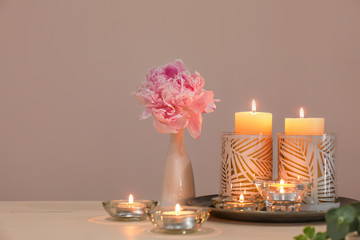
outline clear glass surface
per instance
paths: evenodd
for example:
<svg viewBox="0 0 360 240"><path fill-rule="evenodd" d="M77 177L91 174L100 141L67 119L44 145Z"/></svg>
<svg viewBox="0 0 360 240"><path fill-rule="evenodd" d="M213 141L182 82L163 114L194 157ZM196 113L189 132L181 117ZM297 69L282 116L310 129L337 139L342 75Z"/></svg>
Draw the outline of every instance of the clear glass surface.
<svg viewBox="0 0 360 240"><path fill-rule="evenodd" d="M265 200L266 198L266 203L267 211L274 212L278 211L291 212L298 212L300 208L302 202L309 188L311 187L312 183L304 181L296 180L291 181L285 180L283 184L279 181L269 180L255 180L254 182L260 193Z"/></svg>
<svg viewBox="0 0 360 240"><path fill-rule="evenodd" d="M173 234L185 234L189 233L194 232L205 222L206 222L210 214L210 208L195 207L187 206L182 206L180 212L175 212L173 207L158 207L151 210L149 215L152 222L157 230L161 232Z"/></svg>
<svg viewBox="0 0 360 240"><path fill-rule="evenodd" d="M212 203L215 208L233 211L261 211L264 207L264 205L265 201L261 198L260 197L254 198L247 198L243 199L243 200L238 197L232 196L218 196L213 198L212 199Z"/></svg>
<svg viewBox="0 0 360 240"><path fill-rule="evenodd" d="M159 201L149 200L136 200L133 204L129 204L127 200L108 200L110 201L106 201L102 202L103 206L106 211L113 219L121 221L138 221L145 220L147 217L150 210L157 206L158 202Z"/></svg>

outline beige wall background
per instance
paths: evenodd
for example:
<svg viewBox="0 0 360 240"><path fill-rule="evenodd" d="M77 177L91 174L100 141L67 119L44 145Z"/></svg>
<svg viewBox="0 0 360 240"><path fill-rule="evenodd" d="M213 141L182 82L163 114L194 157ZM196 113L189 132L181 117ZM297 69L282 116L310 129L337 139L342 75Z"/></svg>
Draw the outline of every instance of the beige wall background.
<svg viewBox="0 0 360 240"><path fill-rule="evenodd" d="M284 117L298 117L299 106L303 106L307 117L325 117L326 131L337 133L337 187L339 195L360 199L360 161L359 157L360 117L359 105L360 101L360 1L305 0L301 1L276 0L250 1L237 0L215 1L150 1L42 0L20 1L0 0L0 194L0 200L100 200L126 198L131 191L137 198L160 199L162 173L169 139L168 135L157 133L150 120L139 121L140 108L136 99L130 94L143 79L148 69L181 58L192 72L198 70L206 80L205 88L215 92L215 97L221 99L215 112L204 116L202 137L196 141L187 133L185 140L194 171L197 195L213 194L219 191L220 148L220 132L233 131L235 111L249 111L252 97L257 100L259 111L273 112L273 133L284 131Z"/></svg>

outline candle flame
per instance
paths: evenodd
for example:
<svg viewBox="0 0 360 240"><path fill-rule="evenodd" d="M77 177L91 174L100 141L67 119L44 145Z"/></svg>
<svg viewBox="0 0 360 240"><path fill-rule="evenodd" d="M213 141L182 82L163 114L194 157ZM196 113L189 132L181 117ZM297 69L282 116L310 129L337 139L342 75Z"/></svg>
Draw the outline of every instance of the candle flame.
<svg viewBox="0 0 360 240"><path fill-rule="evenodd" d="M252 105L252 113L255 114L256 112L256 104L254 99L253 98Z"/></svg>
<svg viewBox="0 0 360 240"><path fill-rule="evenodd" d="M285 183L283 179L280 180L280 192L281 193L286 193L284 191L284 187L282 186L281 185L285 185L283 184Z"/></svg>
<svg viewBox="0 0 360 240"><path fill-rule="evenodd" d="M129 204L133 204L134 200L133 196L131 193L129 196Z"/></svg>
<svg viewBox="0 0 360 240"><path fill-rule="evenodd" d="M242 193L240 196L240 202L244 202L244 195Z"/></svg>
<svg viewBox="0 0 360 240"><path fill-rule="evenodd" d="M300 176L298 176L297 179L300 180Z"/></svg>
<svg viewBox="0 0 360 240"><path fill-rule="evenodd" d="M304 118L304 111L302 107L300 109L300 118Z"/></svg>
<svg viewBox="0 0 360 240"><path fill-rule="evenodd" d="M181 208L179 204L177 203L175 207L175 209L176 215L180 215Z"/></svg>

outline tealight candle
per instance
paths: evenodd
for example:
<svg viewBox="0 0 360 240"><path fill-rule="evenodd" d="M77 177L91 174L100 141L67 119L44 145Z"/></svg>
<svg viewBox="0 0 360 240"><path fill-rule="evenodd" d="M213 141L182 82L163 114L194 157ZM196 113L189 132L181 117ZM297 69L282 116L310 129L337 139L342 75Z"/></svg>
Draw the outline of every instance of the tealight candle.
<svg viewBox="0 0 360 240"><path fill-rule="evenodd" d="M252 111L248 112L236 112L235 115L235 133L240 134L248 135L255 134L272 134L272 115L271 113L261 112L257 112L256 109L256 105L255 100L253 100L252 105Z"/></svg>
<svg viewBox="0 0 360 240"><path fill-rule="evenodd" d="M224 204L224 209L231 210L248 211L255 211L256 208L254 203L252 202L247 202L244 200L244 196L245 195L241 194L238 201L225 201Z"/></svg>
<svg viewBox="0 0 360 240"><path fill-rule="evenodd" d="M266 199L267 205L267 211L273 212L276 211L284 211L288 212L299 211L300 205L307 191L308 187L310 187L312 183L300 181L286 182L281 178L280 182L274 181L262 180L258 180L254 181L261 195Z"/></svg>
<svg viewBox="0 0 360 240"><path fill-rule="evenodd" d="M273 187L277 188L276 187L280 189L280 190L284 188L284 187L289 188L297 187L296 186L296 184L292 183L284 183L286 182L282 179L278 182L280 183L275 182L269 183L269 187ZM298 180L300 180L299 177Z"/></svg>
<svg viewBox="0 0 360 240"><path fill-rule="evenodd" d="M264 206L264 201L261 199L249 198L251 199L245 199L243 194L242 194L238 197L232 196L224 197L220 196L212 198L212 202L215 207L221 209L233 211L260 211Z"/></svg>
<svg viewBox="0 0 360 240"><path fill-rule="evenodd" d="M270 183L269 186L269 195L270 193L269 199L271 199L275 201L298 201L300 198L295 190L296 186L297 185L293 184L285 183L283 179L281 179L279 183Z"/></svg>
<svg viewBox="0 0 360 240"><path fill-rule="evenodd" d="M285 134L288 135L323 135L324 133L324 118L304 118L304 111L302 107L300 110L300 118L285 118Z"/></svg>
<svg viewBox="0 0 360 240"><path fill-rule="evenodd" d="M124 217L131 218L143 215L146 212L144 211L145 205L143 204L138 202L134 202L132 194L130 194L129 197L129 201L127 202L121 202L117 204L116 209L117 215L120 217Z"/></svg>
<svg viewBox="0 0 360 240"><path fill-rule="evenodd" d="M194 212L195 211L191 211L185 210L181 211L181 208L179 204L176 204L175 209L175 211L164 211L162 214L163 219L164 223L164 229L169 230L186 230L193 229L196 223Z"/></svg>
<svg viewBox="0 0 360 240"><path fill-rule="evenodd" d="M131 194L130 193L128 201L124 200L112 200L103 202L103 205L105 209L114 219L124 221L137 221L146 219L149 210L153 208L157 205L157 201L148 200L144 200L134 201L133 195Z"/></svg>
<svg viewBox="0 0 360 240"><path fill-rule="evenodd" d="M150 218L156 227L156 229L162 232L169 233L178 233L183 234L193 232L197 230L200 226L200 225L206 221L209 215L209 208L191 207L187 206L182 209L179 204L176 204L175 209L169 207L155 208L154 211L151 211Z"/></svg>

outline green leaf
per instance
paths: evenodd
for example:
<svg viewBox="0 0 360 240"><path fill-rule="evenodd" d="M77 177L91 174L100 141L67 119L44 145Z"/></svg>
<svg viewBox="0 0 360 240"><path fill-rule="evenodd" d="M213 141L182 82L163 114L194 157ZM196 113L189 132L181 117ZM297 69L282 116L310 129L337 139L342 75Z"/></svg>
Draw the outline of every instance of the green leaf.
<svg viewBox="0 0 360 240"><path fill-rule="evenodd" d="M346 205L339 208L334 209L330 209L326 214L325 217L327 225L327 233L329 237L333 240L339 240L344 239L347 234L353 229L356 223L355 220L356 215L356 211L354 207L350 205Z"/></svg>
<svg viewBox="0 0 360 240"><path fill-rule="evenodd" d="M327 238L327 233L325 232L319 232L317 233L316 234L314 240L326 240Z"/></svg>
<svg viewBox="0 0 360 240"><path fill-rule="evenodd" d="M360 215L360 202L358 203L354 203L350 205L352 206L356 209L357 215Z"/></svg>
<svg viewBox="0 0 360 240"><path fill-rule="evenodd" d="M296 240L308 240L308 237L306 235L300 234L302 235L299 235L293 238Z"/></svg>
<svg viewBox="0 0 360 240"><path fill-rule="evenodd" d="M343 217L343 219L344 223L348 223L349 224L353 222L355 218L356 214L356 210L353 206L347 205L346 205L337 209L337 214L339 217Z"/></svg>
<svg viewBox="0 0 360 240"><path fill-rule="evenodd" d="M306 236L311 239L313 239L315 234L315 228L310 226L306 226L303 231Z"/></svg>
<svg viewBox="0 0 360 240"><path fill-rule="evenodd" d="M356 210L356 216L357 214L356 221L356 222L353 227L354 228L353 231L357 231L360 236L360 203L354 203L356 204L351 204Z"/></svg>

